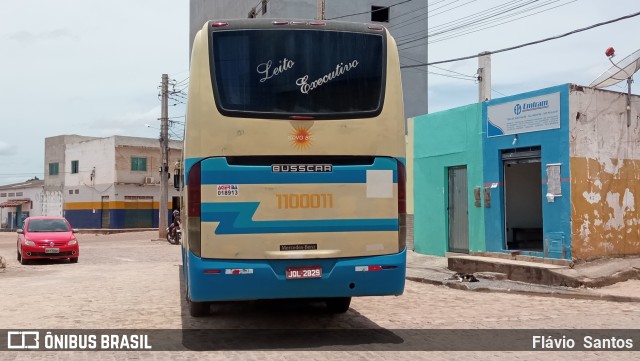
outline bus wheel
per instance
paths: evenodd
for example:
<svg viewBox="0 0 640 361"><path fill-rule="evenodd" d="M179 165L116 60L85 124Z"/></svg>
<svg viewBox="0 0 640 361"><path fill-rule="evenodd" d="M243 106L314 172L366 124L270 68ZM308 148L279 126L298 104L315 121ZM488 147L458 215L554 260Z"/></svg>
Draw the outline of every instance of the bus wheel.
<svg viewBox="0 0 640 361"><path fill-rule="evenodd" d="M194 317L201 317L207 315L209 312L210 307L209 303L205 302L198 302L190 301L189 304L189 311L191 316Z"/></svg>
<svg viewBox="0 0 640 361"><path fill-rule="evenodd" d="M325 301L328 311L334 313L344 313L348 311L350 304L351 301L351 297L344 297L342 298L332 298L328 299Z"/></svg>

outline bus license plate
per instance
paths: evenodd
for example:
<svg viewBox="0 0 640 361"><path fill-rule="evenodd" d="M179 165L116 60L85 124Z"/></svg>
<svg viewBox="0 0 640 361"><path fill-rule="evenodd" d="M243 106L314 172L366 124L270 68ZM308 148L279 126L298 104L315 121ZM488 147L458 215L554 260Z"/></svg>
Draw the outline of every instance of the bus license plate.
<svg viewBox="0 0 640 361"><path fill-rule="evenodd" d="M322 278L322 270L321 266L308 266L306 267L290 267L286 268L286 279L296 279L317 278Z"/></svg>
<svg viewBox="0 0 640 361"><path fill-rule="evenodd" d="M59 248L46 248L45 251L46 254L55 253L59 253Z"/></svg>

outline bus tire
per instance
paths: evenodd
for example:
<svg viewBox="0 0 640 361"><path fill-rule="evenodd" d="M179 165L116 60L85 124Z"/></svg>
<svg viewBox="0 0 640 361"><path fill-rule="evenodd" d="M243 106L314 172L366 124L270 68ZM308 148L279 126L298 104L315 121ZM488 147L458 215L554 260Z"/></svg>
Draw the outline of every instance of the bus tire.
<svg viewBox="0 0 640 361"><path fill-rule="evenodd" d="M341 298L332 298L328 299L325 301L328 311L332 313L344 313L348 311L350 305L351 299L351 297L343 297Z"/></svg>
<svg viewBox="0 0 640 361"><path fill-rule="evenodd" d="M209 312L210 307L209 303L205 302L199 302L189 301L189 312L192 317L201 317L207 315Z"/></svg>

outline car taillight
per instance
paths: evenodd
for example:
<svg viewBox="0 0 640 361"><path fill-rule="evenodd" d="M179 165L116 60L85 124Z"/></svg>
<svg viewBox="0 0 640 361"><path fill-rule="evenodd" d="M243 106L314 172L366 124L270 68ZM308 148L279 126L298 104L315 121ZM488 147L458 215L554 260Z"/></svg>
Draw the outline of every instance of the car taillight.
<svg viewBox="0 0 640 361"><path fill-rule="evenodd" d="M189 247L195 255L200 256L201 254L201 162L198 162L191 167L187 180L187 239L189 243Z"/></svg>
<svg viewBox="0 0 640 361"><path fill-rule="evenodd" d="M406 246L406 170L405 166L402 162L398 160L397 162L398 186L398 214L399 228L398 241L399 251L402 251Z"/></svg>

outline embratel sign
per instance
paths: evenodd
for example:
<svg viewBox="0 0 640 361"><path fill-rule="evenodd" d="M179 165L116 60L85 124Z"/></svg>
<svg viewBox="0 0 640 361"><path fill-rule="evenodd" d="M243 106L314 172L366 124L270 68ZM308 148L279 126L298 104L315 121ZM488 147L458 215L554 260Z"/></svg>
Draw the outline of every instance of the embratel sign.
<svg viewBox="0 0 640 361"><path fill-rule="evenodd" d="M557 92L541 96L523 99L516 101L487 106L487 113L488 137L516 134L560 128L560 93Z"/></svg>

